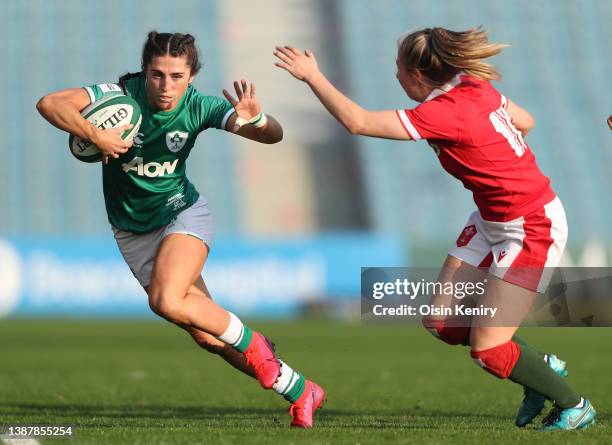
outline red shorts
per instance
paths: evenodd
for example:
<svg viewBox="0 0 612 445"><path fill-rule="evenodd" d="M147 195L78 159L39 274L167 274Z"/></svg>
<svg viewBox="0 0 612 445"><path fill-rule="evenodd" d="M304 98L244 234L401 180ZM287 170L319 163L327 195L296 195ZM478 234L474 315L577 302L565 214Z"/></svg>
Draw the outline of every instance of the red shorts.
<svg viewBox="0 0 612 445"><path fill-rule="evenodd" d="M449 254L475 267L487 267L490 273L506 281L527 289L544 293L551 279L553 270L559 263L566 244L568 230L565 213L561 202L558 197L546 205L526 215L507 222L494 222L483 220L478 210L472 214Z"/></svg>

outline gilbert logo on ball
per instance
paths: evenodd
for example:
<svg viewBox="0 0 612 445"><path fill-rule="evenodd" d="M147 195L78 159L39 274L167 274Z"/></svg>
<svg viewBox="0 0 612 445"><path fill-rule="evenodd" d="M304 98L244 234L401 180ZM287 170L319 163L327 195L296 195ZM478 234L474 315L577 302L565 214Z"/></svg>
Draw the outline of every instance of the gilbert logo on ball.
<svg viewBox="0 0 612 445"><path fill-rule="evenodd" d="M92 103L81 112L82 116L94 125L103 130L109 129L129 124L134 125L131 129L124 131L121 135L122 139L128 139L136 135L140 127L142 119L142 115L139 105L133 98L123 95L116 95ZM72 154L81 161L91 163L100 161L102 157L100 152L94 144L77 136L71 135L69 139L69 147Z"/></svg>

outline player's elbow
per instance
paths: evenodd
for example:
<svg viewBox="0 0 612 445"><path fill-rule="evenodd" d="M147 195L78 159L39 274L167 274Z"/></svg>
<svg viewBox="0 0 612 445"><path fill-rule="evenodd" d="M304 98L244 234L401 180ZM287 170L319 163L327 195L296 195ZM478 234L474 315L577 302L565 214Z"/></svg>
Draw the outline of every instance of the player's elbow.
<svg viewBox="0 0 612 445"><path fill-rule="evenodd" d="M283 132L282 128L279 127L278 129L270 134L265 135L264 137L260 138L260 142L266 144L275 144L282 141L283 137Z"/></svg>
<svg viewBox="0 0 612 445"><path fill-rule="evenodd" d="M530 116L529 117L523 124L520 129L521 132L523 137L527 135L534 127L535 123L534 119Z"/></svg>
<svg viewBox="0 0 612 445"><path fill-rule="evenodd" d="M525 131L527 132L531 130L535 127L535 122L534 118L530 115L528 115L526 119L525 127Z"/></svg>
<svg viewBox="0 0 612 445"><path fill-rule="evenodd" d="M356 120L352 120L347 122L346 123L345 121L344 126L348 132L352 135L361 135L364 129L362 124L358 121Z"/></svg>
<svg viewBox="0 0 612 445"><path fill-rule="evenodd" d="M360 134L359 129L357 126L351 125L344 126L351 135L358 135Z"/></svg>
<svg viewBox="0 0 612 445"><path fill-rule="evenodd" d="M279 130L275 133L271 139L271 142L268 143L272 144L275 144L281 142L283 139L284 135L282 127L279 126Z"/></svg>
<svg viewBox="0 0 612 445"><path fill-rule="evenodd" d="M53 105L52 106L53 101L52 97L49 95L45 95L47 96L43 96L37 103L36 106L37 110L40 114L44 116L52 109Z"/></svg>
<svg viewBox="0 0 612 445"><path fill-rule="evenodd" d="M363 135L367 134L367 123L370 122L370 119L367 111L361 108L358 108L350 114L341 119L343 125L351 135Z"/></svg>
<svg viewBox="0 0 612 445"><path fill-rule="evenodd" d="M268 121L266 127L264 127L263 131L259 132L259 136L257 140L262 143L267 144L275 144L283 140L283 129L279 122L271 116L267 115Z"/></svg>
<svg viewBox="0 0 612 445"><path fill-rule="evenodd" d="M519 119L513 119L515 127L517 127L524 137L527 133L533 129L535 125L535 121L531 114L525 112L521 114Z"/></svg>

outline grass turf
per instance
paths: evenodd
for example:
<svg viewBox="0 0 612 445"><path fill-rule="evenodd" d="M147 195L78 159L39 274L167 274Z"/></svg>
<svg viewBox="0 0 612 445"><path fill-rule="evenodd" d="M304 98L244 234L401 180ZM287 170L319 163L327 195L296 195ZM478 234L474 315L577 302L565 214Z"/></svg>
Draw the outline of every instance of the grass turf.
<svg viewBox="0 0 612 445"><path fill-rule="evenodd" d="M543 351L553 351L568 362L570 382L590 399L599 413L596 428L577 432L541 433L530 427L521 430L514 426L514 415L522 397L521 389L509 381L500 381L475 367L465 347L448 347L420 329L389 326L360 326L328 322L252 323L275 341L280 358L324 386L328 393L327 405L317 414L315 430L291 430L285 401L271 392L261 390L257 383L227 366L222 360L198 348L182 330L163 322L1 321L0 327L0 424L72 424L76 429L72 444L296 443L425 444L513 444L518 442L602 444L611 442L612 389L608 383L612 360L609 352L612 329L521 329L521 336ZM38 439L43 443L66 443L66 439Z"/></svg>

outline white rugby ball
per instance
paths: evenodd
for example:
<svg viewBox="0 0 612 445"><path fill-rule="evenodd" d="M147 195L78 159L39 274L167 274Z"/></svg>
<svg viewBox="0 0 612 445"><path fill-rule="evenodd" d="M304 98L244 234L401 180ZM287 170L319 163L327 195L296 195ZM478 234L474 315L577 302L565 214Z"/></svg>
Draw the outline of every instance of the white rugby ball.
<svg viewBox="0 0 612 445"><path fill-rule="evenodd" d="M122 139L128 139L133 137L138 131L140 127L142 119L142 114L139 105L133 98L123 95L117 95L94 102L87 107L80 113L83 117L94 125L103 130L130 124L134 125L131 129L124 131L121 135ZM102 157L101 153L94 144L77 136L70 135L69 140L69 147L72 154L78 159L83 162L92 163L101 161Z"/></svg>

